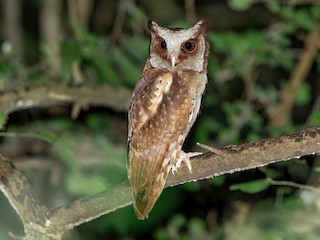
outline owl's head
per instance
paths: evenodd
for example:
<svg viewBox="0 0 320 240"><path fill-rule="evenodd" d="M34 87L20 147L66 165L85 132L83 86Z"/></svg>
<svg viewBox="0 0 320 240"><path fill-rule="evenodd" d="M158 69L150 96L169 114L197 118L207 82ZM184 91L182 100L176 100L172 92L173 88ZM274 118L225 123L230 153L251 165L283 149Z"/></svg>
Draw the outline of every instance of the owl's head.
<svg viewBox="0 0 320 240"><path fill-rule="evenodd" d="M169 70L169 71L178 70L193 70L199 72L206 71L208 54L209 50L209 45L206 39L206 20L202 20L190 28L186 29L172 28L173 29L161 27L153 21L148 21L148 26L151 34L150 53L150 63L152 67Z"/></svg>

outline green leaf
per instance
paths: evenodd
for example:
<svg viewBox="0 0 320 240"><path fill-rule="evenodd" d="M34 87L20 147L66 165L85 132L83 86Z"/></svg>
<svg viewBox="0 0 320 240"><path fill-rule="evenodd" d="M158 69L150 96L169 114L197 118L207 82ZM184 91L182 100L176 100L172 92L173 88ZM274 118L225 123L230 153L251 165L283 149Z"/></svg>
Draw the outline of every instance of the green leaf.
<svg viewBox="0 0 320 240"><path fill-rule="evenodd" d="M124 52L127 57L134 60L135 64L142 65L137 69L142 69L144 65L146 57L148 56L150 39L145 37L134 36L132 37L128 36L127 38L122 39L121 44L121 48Z"/></svg>
<svg viewBox="0 0 320 240"><path fill-rule="evenodd" d="M58 136L52 132L43 132L37 136L42 140L47 142L52 143L56 142L58 138Z"/></svg>
<svg viewBox="0 0 320 240"><path fill-rule="evenodd" d="M320 123L320 111L315 110L315 111L312 112L309 118L310 125L312 126L319 125Z"/></svg>
<svg viewBox="0 0 320 240"><path fill-rule="evenodd" d="M243 11L247 10L252 6L253 2L253 0L229 0L228 3L229 6L233 9L237 11Z"/></svg>
<svg viewBox="0 0 320 240"><path fill-rule="evenodd" d="M114 86L119 86L120 84L121 83L117 73L115 72L113 67L111 63L111 56L104 53L99 50L93 49L89 49L86 58L92 63L94 68L97 72L99 77L99 81L104 83L108 83Z"/></svg>
<svg viewBox="0 0 320 240"><path fill-rule="evenodd" d="M206 230L206 227L204 221L202 219L195 217L191 219L188 224L188 231L192 238L193 239L195 239L195 237L199 237L203 235Z"/></svg>
<svg viewBox="0 0 320 240"><path fill-rule="evenodd" d="M278 169L269 168L265 167L263 172L267 175L266 176L273 179L279 177L280 173Z"/></svg>
<svg viewBox="0 0 320 240"><path fill-rule="evenodd" d="M77 61L80 61L81 57L81 55L80 48L78 43L74 41L69 39L65 39L61 44L61 58L62 60L61 64L61 68L63 79L66 83L67 82L71 81L72 73L72 64Z"/></svg>
<svg viewBox="0 0 320 240"><path fill-rule="evenodd" d="M141 72L141 69L137 68L137 67L134 62L134 60L128 58L128 57L124 52L119 49L114 49L110 54L111 58L110 59L115 67L117 70L118 68L118 73L121 77L122 81L130 85L130 86L134 86L138 80L140 76Z"/></svg>
<svg viewBox="0 0 320 240"><path fill-rule="evenodd" d="M311 88L309 84L305 83L303 83L298 89L295 96L295 103L300 106L306 105L306 104L310 103L311 99Z"/></svg>
<svg viewBox="0 0 320 240"><path fill-rule="evenodd" d="M226 175L221 175L219 176L213 177L210 182L214 185L216 186L220 186L224 184L226 180Z"/></svg>
<svg viewBox="0 0 320 240"><path fill-rule="evenodd" d="M170 219L169 224L171 228L174 228L178 230L178 231L186 225L187 221L186 217L183 215L181 214L177 214L175 215Z"/></svg>
<svg viewBox="0 0 320 240"><path fill-rule="evenodd" d="M189 182L183 185L184 189L185 189L190 192L195 192L199 190L200 188L199 184L196 182Z"/></svg>
<svg viewBox="0 0 320 240"><path fill-rule="evenodd" d="M320 167L314 167L313 170L315 172L320 173Z"/></svg>
<svg viewBox="0 0 320 240"><path fill-rule="evenodd" d="M98 133L105 131L108 126L110 121L110 117L108 115L99 113L88 114L85 118L85 121L89 128L94 131Z"/></svg>
<svg viewBox="0 0 320 240"><path fill-rule="evenodd" d="M267 1L266 2L266 6L272 13L277 14L278 14L281 9L280 4L277 0L269 0Z"/></svg>
<svg viewBox="0 0 320 240"><path fill-rule="evenodd" d="M243 192L253 194L258 193L266 189L271 185L268 181L267 179L260 179L262 180L257 180L243 183L235 184L230 186L230 190L235 191L235 190L239 190Z"/></svg>
<svg viewBox="0 0 320 240"><path fill-rule="evenodd" d="M7 115L3 112L0 111L0 129L3 129L8 119Z"/></svg>

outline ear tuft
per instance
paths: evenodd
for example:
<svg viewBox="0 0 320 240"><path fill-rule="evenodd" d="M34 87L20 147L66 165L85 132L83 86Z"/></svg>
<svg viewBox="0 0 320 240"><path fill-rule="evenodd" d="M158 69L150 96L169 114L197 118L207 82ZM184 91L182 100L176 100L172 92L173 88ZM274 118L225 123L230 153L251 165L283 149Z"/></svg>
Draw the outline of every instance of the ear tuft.
<svg viewBox="0 0 320 240"><path fill-rule="evenodd" d="M157 25L158 24L151 20L148 20L148 27L149 31L154 31L154 29Z"/></svg>
<svg viewBox="0 0 320 240"><path fill-rule="evenodd" d="M204 19L200 20L200 21L196 23L194 27L195 27L202 31L203 32L205 32L207 27L207 20L205 19Z"/></svg>

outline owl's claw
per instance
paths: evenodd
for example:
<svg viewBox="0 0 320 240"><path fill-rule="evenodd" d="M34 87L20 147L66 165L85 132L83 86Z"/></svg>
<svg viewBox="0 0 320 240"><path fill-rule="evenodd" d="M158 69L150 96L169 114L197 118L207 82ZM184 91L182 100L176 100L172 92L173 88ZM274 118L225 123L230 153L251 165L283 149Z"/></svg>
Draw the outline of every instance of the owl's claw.
<svg viewBox="0 0 320 240"><path fill-rule="evenodd" d="M192 168L190 160L188 156L183 156L185 157L179 157L176 161L174 165L173 167L172 165L171 171L174 176L175 172L177 172L178 168L180 167L182 162L185 162L191 174L192 172Z"/></svg>
<svg viewBox="0 0 320 240"><path fill-rule="evenodd" d="M201 154L201 153L196 152L192 152L188 153L183 152L181 153L180 153L178 158L176 160L174 164L171 169L172 174L174 175L175 173L181 165L182 162L186 162L184 163L188 166L187 167L191 174L192 172L192 166L190 160L191 157Z"/></svg>

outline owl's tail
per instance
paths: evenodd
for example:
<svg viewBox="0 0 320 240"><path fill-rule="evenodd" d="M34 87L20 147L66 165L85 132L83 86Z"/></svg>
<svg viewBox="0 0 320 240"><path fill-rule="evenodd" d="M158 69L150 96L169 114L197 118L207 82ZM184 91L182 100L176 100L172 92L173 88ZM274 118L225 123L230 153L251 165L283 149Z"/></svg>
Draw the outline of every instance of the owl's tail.
<svg viewBox="0 0 320 240"><path fill-rule="evenodd" d="M145 167L141 164L132 164L135 168L129 170L129 182L131 186L132 190L133 204L134 210L138 219L141 220L148 218L148 215L154 206L157 200L162 192L165 185L168 174L170 168L169 165L165 172L161 171L162 162L158 162L156 166L150 168L149 166ZM132 158L133 160L138 158Z"/></svg>
<svg viewBox="0 0 320 240"><path fill-rule="evenodd" d="M158 189L153 189L149 192L146 188L141 191L133 191L133 204L134 210L136 215L139 220L143 220L147 218L149 213L152 209L155 203L160 195L162 191Z"/></svg>

